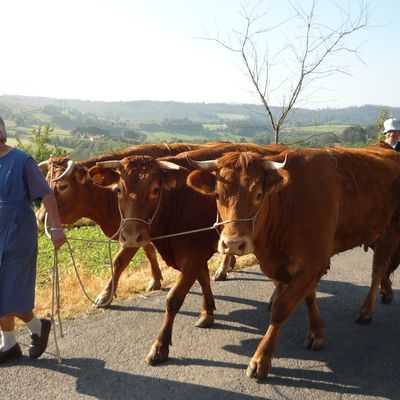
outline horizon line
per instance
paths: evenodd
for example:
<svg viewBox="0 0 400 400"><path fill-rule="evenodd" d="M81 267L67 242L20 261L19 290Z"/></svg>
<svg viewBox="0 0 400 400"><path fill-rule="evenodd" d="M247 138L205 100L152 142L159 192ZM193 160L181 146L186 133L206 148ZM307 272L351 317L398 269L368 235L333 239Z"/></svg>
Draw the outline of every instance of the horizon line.
<svg viewBox="0 0 400 400"><path fill-rule="evenodd" d="M196 104L194 105L217 105L248 106L254 106L263 107L263 105L259 103L233 102L218 102L196 101L163 100L144 99L136 100L96 100L76 98L67 98L38 95L32 95L10 94L5 93L0 95L0 97L15 97L34 98L64 101L77 101L95 103L129 103L142 102L165 103ZM360 108L370 106L384 108L386 107L390 109L395 108L400 108L400 106L395 106L367 103L362 104L364 105L354 105L335 107L326 106L317 108L297 107L291 108L294 110L305 110L316 111L326 109L331 109L338 110L355 107ZM282 108L278 105L276 106L271 106L271 108Z"/></svg>

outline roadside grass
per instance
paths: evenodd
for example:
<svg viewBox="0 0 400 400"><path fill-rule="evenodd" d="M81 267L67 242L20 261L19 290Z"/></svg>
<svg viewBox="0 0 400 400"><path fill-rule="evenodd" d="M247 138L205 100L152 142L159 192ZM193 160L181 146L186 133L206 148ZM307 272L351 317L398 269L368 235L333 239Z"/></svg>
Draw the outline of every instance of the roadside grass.
<svg viewBox="0 0 400 400"><path fill-rule="evenodd" d="M98 226L84 226L82 227L73 227L66 230L81 280L88 295L93 301L111 279L110 262L107 239L102 233ZM93 307L91 302L85 297L74 270L67 244L66 243L58 253L58 260L60 279L60 295L61 315L63 319L75 318L84 314L97 313L103 311ZM36 300L35 312L42 317L51 315L52 305L52 290L53 260L54 252L52 242L40 231L39 236L39 251L37 269ZM151 276L149 262L143 250L140 249L122 274L119 283L114 303L118 303L118 301L132 298L144 293ZM158 259L163 276L162 287L167 288L171 287L178 273L172 268L167 267L158 254ZM237 259L235 270L253 265L257 262L254 256L244 256ZM212 276L218 267L222 255L215 254L209 262L210 275ZM113 242L111 246L113 258L119 249L119 244ZM93 243L73 240L73 238L88 240L104 240L104 243Z"/></svg>

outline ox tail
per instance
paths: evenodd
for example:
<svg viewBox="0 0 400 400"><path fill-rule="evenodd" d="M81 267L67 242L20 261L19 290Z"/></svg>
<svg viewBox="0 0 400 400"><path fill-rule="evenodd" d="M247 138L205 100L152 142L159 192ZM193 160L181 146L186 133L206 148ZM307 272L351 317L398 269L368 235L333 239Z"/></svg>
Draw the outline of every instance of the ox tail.
<svg viewBox="0 0 400 400"><path fill-rule="evenodd" d="M391 274L399 267L400 263L400 245L398 245L396 249L392 255L389 263L387 268L389 273Z"/></svg>

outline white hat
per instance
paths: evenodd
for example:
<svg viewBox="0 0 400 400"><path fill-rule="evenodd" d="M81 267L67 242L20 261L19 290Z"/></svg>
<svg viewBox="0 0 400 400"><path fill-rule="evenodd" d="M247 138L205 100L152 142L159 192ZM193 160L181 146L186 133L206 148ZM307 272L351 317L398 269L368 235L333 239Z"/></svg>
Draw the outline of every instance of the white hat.
<svg viewBox="0 0 400 400"><path fill-rule="evenodd" d="M400 120L398 120L395 118L392 118L385 120L383 124L384 130L383 132L386 134L387 133L390 131L400 131Z"/></svg>

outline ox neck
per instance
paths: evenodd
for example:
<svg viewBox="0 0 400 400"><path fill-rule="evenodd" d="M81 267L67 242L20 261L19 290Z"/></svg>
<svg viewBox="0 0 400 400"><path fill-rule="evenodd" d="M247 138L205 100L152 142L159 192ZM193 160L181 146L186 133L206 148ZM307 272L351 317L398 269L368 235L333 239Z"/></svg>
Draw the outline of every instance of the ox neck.
<svg viewBox="0 0 400 400"><path fill-rule="evenodd" d="M173 199L174 193L173 195L174 190L168 190L162 189L162 198L159 204L158 204L156 213L153 215L153 219L149 227L150 233L152 237L160 235L165 233L166 227L171 225L171 219L173 221L173 213L167 213L166 211L167 209L166 204L174 204L174 202L170 200Z"/></svg>
<svg viewBox="0 0 400 400"><path fill-rule="evenodd" d="M83 216L92 220L99 225L103 232L108 238L114 235L118 228L120 223L120 217L118 209L118 200L116 195L109 189L92 184L89 188L90 197L92 198L92 202L90 204L91 199L88 199L88 205Z"/></svg>
<svg viewBox="0 0 400 400"><path fill-rule="evenodd" d="M283 256L282 250L286 241L286 231L284 227L290 226L290 216L286 214L281 214L281 204L282 200L279 192L274 194L267 196L264 202L264 205L259 215L258 222L255 227L254 244L255 249L260 249L260 252L270 254L274 253L279 253Z"/></svg>

